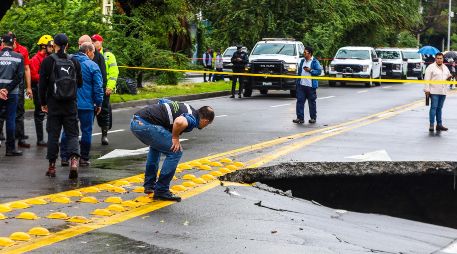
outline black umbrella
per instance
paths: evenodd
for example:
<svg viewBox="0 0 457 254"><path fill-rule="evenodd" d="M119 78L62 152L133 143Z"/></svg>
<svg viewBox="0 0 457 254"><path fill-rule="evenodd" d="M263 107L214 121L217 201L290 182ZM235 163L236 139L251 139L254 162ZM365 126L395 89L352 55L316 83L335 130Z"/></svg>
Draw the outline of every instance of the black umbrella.
<svg viewBox="0 0 457 254"><path fill-rule="evenodd" d="M444 58L446 62L451 62L448 60L453 59L454 63L455 62L457 61L457 52L453 51L450 51L444 54Z"/></svg>

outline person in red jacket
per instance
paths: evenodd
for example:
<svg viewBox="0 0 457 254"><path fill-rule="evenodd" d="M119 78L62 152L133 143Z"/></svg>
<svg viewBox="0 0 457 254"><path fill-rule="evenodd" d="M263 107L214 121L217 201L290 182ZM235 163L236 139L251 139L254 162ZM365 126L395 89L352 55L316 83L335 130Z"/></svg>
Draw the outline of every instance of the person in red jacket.
<svg viewBox="0 0 457 254"><path fill-rule="evenodd" d="M50 35L44 35L38 40L39 50L31 59L30 62L30 66L32 89L33 94L34 110L34 120L37 137L37 146L47 147L47 143L44 139L43 134L43 125L45 114L41 109L41 104L39 98L38 86L40 77L39 73L41 64L44 59L53 52L53 37Z"/></svg>

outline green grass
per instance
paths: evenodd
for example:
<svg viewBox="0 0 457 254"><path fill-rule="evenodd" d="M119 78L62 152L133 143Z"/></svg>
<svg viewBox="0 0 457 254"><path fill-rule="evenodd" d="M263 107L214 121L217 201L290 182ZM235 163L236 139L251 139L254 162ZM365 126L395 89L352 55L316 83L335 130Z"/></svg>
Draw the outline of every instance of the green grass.
<svg viewBox="0 0 457 254"><path fill-rule="evenodd" d="M168 85L158 85L148 86L144 88L141 88L138 90L138 94L134 95L126 94L115 94L111 95L110 102L115 103L130 101L134 100L151 99L160 98L183 95L195 94L211 92L223 91L227 91L231 89L231 85L230 82L218 81L220 82L194 83L190 84ZM34 109L33 100L25 100L25 110Z"/></svg>

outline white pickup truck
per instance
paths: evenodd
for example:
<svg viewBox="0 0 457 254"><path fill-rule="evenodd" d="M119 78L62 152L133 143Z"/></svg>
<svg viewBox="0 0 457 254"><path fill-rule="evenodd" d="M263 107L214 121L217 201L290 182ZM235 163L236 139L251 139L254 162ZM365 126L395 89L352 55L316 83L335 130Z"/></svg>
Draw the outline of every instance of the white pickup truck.
<svg viewBox="0 0 457 254"><path fill-rule="evenodd" d="M343 47L338 50L330 65L329 76L339 78L366 78L379 79L376 81L364 82L367 87L381 84L381 59L377 55L373 47L361 47L349 46L347 47ZM336 86L336 81L329 81L329 86ZM344 81L339 81L343 86L346 82Z"/></svg>
<svg viewBox="0 0 457 254"><path fill-rule="evenodd" d="M415 48L404 48L406 49L402 49L402 51L404 56L407 60L407 76L410 77L417 77L419 81L420 80L424 78L426 66L423 55L419 53L418 52L419 49Z"/></svg>

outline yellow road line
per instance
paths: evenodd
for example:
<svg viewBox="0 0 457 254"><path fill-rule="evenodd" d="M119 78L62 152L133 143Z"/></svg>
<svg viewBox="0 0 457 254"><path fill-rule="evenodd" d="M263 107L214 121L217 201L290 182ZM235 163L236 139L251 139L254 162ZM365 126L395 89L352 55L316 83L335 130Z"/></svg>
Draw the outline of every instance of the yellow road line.
<svg viewBox="0 0 457 254"><path fill-rule="evenodd" d="M121 68L143 70L167 71L172 72L183 72L194 73L209 74L232 75L242 76L263 77L283 78L294 79L302 79L302 78L318 80L344 81L363 82L375 82L398 83L426 84L434 84L439 85L446 84L450 85L453 84L457 84L457 81L442 81L420 80L412 80L390 79L383 79L361 78L338 78L334 77L312 76L283 75L269 74L240 73L228 72L207 71L197 70L187 70L179 69L163 68L145 67L119 66L117 67Z"/></svg>

